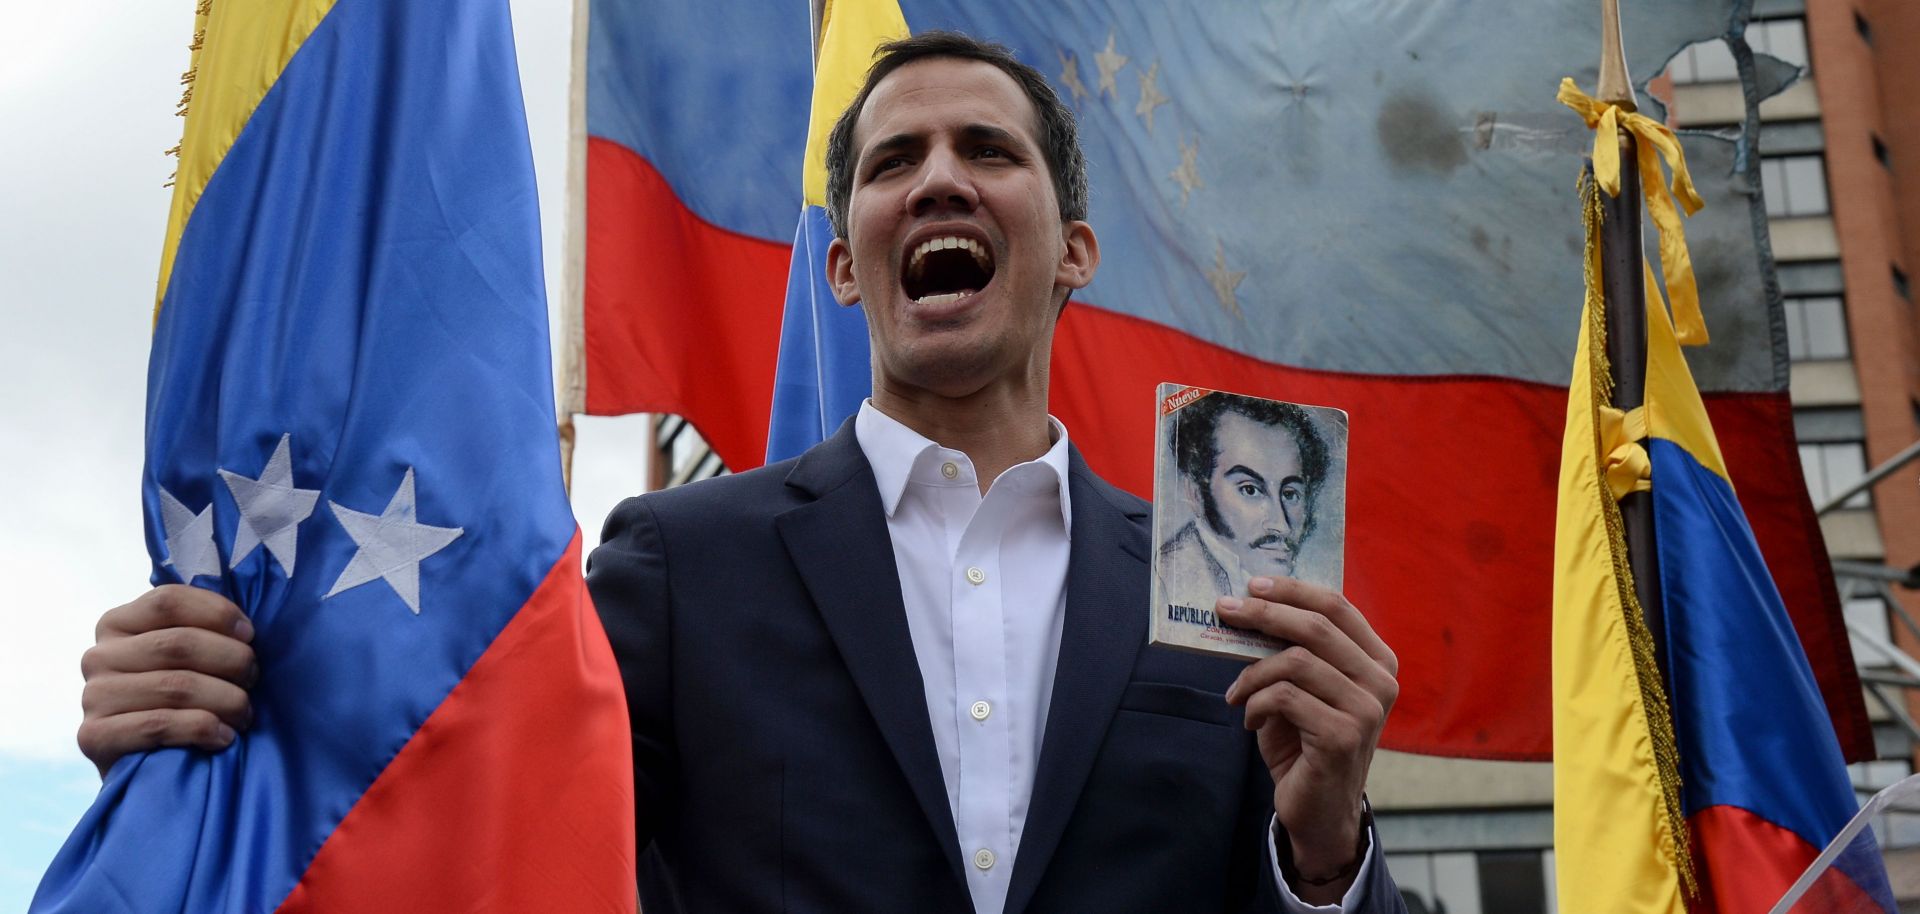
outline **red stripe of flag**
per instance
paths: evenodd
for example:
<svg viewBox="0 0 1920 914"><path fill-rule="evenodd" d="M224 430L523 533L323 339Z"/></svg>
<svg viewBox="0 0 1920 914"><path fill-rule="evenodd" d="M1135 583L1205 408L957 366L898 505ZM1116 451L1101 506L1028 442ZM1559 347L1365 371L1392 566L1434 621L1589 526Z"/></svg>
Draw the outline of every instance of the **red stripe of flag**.
<svg viewBox="0 0 1920 914"><path fill-rule="evenodd" d="M630 745L624 715L567 715L555 710L581 703L625 705L622 686L581 575L581 541L579 534L527 602L355 804L317 852L299 883L278 908L281 914L369 911L634 912L637 893L599 894L606 881L591 875L636 870L632 768ZM505 840L497 823L516 822L513 847L539 849L535 855L474 843Z"/></svg>

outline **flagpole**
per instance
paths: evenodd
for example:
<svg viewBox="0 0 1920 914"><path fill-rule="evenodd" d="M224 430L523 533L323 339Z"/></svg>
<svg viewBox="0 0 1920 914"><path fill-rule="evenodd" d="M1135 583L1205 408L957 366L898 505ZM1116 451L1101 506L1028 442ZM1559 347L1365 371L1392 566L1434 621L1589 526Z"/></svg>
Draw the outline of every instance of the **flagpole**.
<svg viewBox="0 0 1920 914"><path fill-rule="evenodd" d="M1625 411L1640 407L1645 401L1647 318L1643 237L1642 189L1634 136L1629 130L1618 131L1621 180L1618 196L1601 195L1603 209L1601 272L1605 301L1606 347L1612 382L1612 406ZM1651 493L1630 492L1619 503L1636 594L1654 638L1657 659L1664 670L1664 619L1661 606ZM1637 105L1625 57L1618 0L1601 0L1603 20L1602 50L1597 91L1598 100L1633 112Z"/></svg>
<svg viewBox="0 0 1920 914"><path fill-rule="evenodd" d="M563 485L570 494L576 434L575 416L585 412L584 301L586 142L586 56L590 18L589 0L573 0L568 99L568 145L566 179L563 280L561 305L560 384L557 400L558 438L561 456Z"/></svg>

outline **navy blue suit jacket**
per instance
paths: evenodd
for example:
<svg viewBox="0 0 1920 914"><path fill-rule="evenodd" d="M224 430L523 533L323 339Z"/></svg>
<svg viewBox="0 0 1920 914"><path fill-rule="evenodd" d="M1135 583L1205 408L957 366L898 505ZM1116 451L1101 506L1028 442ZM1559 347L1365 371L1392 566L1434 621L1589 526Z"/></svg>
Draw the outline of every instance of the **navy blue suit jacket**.
<svg viewBox="0 0 1920 914"><path fill-rule="evenodd" d="M623 675L632 720L642 897L645 911L972 911L910 635L886 521L872 472L848 421L835 436L793 461L627 500L611 514L587 577ZM1278 910L1266 847L1273 785L1239 716L1221 697L1240 664L1146 647L1149 506L1094 476L1076 452L1070 457L1071 547L1062 646L1028 816L1013 866L1007 912ZM1399 910L1399 897L1377 856L1369 900L1377 910Z"/></svg>

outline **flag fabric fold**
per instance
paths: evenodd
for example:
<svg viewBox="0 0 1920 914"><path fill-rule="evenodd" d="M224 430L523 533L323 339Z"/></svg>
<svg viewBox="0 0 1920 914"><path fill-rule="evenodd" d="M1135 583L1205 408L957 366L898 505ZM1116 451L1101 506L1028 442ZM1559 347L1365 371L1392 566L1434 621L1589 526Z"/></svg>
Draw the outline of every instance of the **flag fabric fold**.
<svg viewBox="0 0 1920 914"><path fill-rule="evenodd" d="M1732 485L1728 465L1681 347L1689 324L1699 344L1707 337L1697 309L1667 309L1658 279L1647 267L1646 403L1625 413L1609 405L1604 309L1629 305L1604 300L1600 287L1600 196L1618 157L1581 182L1586 225L1586 300L1568 404L1557 519L1553 637L1556 886L1564 912L1768 911L1858 809L1839 741L1804 650ZM1897 911L1870 832L1821 886L1820 910ZM1636 597L1617 502L1628 491L1650 492L1662 629L1650 630ZM1561 97L1595 125L1598 106L1568 83ZM1688 182L1684 158L1668 157L1676 188ZM1655 160L1642 180L1652 189L1661 177ZM1682 243L1661 224L1664 250ZM1635 130L1645 164L1650 140Z"/></svg>
<svg viewBox="0 0 1920 914"><path fill-rule="evenodd" d="M154 584L187 583L229 596L252 618L261 679L252 692L253 726L219 754L171 748L122 758L42 881L32 912L468 910L634 911L635 901L630 739L619 675L580 576L580 540L560 480L532 160L505 0L344 0L262 5L202 0L196 19L196 54L149 370L144 496Z"/></svg>

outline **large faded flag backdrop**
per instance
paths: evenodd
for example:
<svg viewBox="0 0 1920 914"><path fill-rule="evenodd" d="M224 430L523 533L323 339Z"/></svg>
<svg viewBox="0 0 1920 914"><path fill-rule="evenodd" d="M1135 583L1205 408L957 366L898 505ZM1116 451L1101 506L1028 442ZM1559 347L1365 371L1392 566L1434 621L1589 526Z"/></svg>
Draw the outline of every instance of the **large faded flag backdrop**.
<svg viewBox="0 0 1920 914"><path fill-rule="evenodd" d="M253 727L222 753L166 749L122 758L42 881L32 912L634 911L631 743L617 669L582 584L579 538L560 479L532 160L505 0L202 0L150 365L143 496L154 583L185 583L224 593L252 617L261 678L252 693ZM147 320L142 303L129 303L128 320Z"/></svg>
<svg viewBox="0 0 1920 914"><path fill-rule="evenodd" d="M1167 380L1343 408L1351 415L1347 556L1351 596L1403 656L1402 694L1382 743L1397 750L1533 760L1550 755L1549 631L1555 479L1581 294L1579 214L1570 171L1591 138L1551 91L1563 75L1592 85L1600 46L1599 5L1591 0L1508 2L1050 3L901 0L910 29L954 28L1003 43L1047 74L1080 117L1103 256L1099 277L1070 303L1056 339L1051 405L1098 472L1140 494L1150 489L1152 385ZM866 370L819 364L834 357L865 359L861 341L829 336L862 325L828 300L781 342L809 122L812 65L808 3L721 0L694 6L650 0L592 0L586 64L585 411L684 413L735 470L762 462L769 426L832 428L858 398L831 382ZM1771 276L1749 142L1690 135L1684 142L1708 209L1688 225L1715 346L1690 355L1735 483L1849 757L1870 757L1872 745L1821 539L1803 484L1791 427L1783 322L1767 292ZM1679 48L1744 28L1746 0L1630 3L1624 12L1633 73L1656 74ZM1792 69L1757 56L1750 103L1782 88Z"/></svg>

